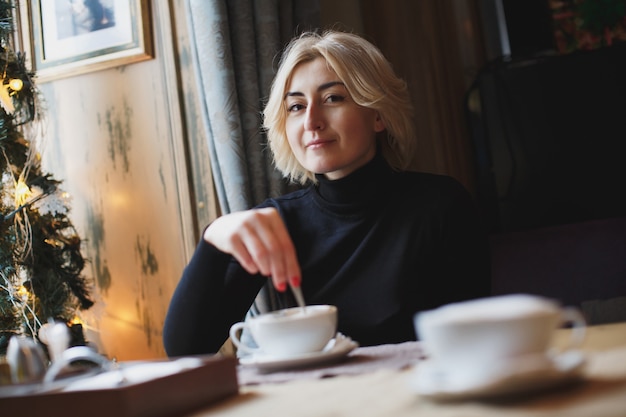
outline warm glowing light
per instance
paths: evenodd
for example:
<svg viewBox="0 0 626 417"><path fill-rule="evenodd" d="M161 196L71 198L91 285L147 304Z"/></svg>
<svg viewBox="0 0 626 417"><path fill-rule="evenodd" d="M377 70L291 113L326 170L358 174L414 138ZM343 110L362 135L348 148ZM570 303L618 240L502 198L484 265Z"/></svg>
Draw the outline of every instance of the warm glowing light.
<svg viewBox="0 0 626 417"><path fill-rule="evenodd" d="M48 238L44 239L44 242L51 246L58 248L60 248L64 247L64 244L60 241L56 239L55 239Z"/></svg>
<svg viewBox="0 0 626 417"><path fill-rule="evenodd" d="M15 187L15 201L18 206L24 204L28 199L32 193L30 189L23 179L19 179Z"/></svg>
<svg viewBox="0 0 626 417"><path fill-rule="evenodd" d="M20 79L11 79L9 82L9 87L14 91L20 91L23 87L23 81Z"/></svg>
<svg viewBox="0 0 626 417"><path fill-rule="evenodd" d="M24 299L28 298L29 294L28 290L24 285L20 286L17 292L17 294L20 298Z"/></svg>
<svg viewBox="0 0 626 417"><path fill-rule="evenodd" d="M93 332L97 332L98 330L94 328L89 325L89 321L84 319L77 315L76 315L67 323L69 326L80 325L82 326L84 330L92 331Z"/></svg>

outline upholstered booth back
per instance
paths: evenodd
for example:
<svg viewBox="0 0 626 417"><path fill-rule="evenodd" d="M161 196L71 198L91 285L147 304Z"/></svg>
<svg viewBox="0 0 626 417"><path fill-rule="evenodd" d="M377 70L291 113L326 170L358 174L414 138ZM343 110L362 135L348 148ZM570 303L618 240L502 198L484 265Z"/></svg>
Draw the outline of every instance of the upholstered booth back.
<svg viewBox="0 0 626 417"><path fill-rule="evenodd" d="M572 305L581 307L589 322L595 324L626 320L626 217L583 222L501 234L495 234L490 237L492 253L492 289L494 294L502 294L522 292L542 295L558 299L565 305Z"/></svg>

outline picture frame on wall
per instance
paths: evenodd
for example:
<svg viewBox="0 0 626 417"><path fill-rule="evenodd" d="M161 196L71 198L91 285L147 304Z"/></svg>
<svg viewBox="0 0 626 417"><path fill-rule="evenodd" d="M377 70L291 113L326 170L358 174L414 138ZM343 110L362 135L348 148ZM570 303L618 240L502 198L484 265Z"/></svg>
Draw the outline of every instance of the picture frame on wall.
<svg viewBox="0 0 626 417"><path fill-rule="evenodd" d="M39 83L144 61L154 57L149 4L149 0L20 0L18 13L21 47L25 51Z"/></svg>

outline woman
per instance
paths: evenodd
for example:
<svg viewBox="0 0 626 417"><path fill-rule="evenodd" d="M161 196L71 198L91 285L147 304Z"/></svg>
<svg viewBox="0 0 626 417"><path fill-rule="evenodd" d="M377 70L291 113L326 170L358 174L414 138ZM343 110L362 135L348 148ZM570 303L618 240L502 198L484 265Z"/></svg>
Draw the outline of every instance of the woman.
<svg viewBox="0 0 626 417"><path fill-rule="evenodd" d="M171 356L216 352L226 340L231 324L242 320L269 276L274 287L288 299L288 284L301 287L308 304L333 304L339 308L338 330L363 345L400 342L416 339L412 317L418 311L455 301L489 295L488 246L469 193L456 181L446 176L406 171L415 143L412 110L406 84L395 75L389 63L375 46L357 35L328 31L324 34L306 33L293 40L284 52L264 113L264 124L276 166L285 176L308 187L278 198L269 199L255 209L224 215L208 225L171 301L164 329L165 350Z"/></svg>

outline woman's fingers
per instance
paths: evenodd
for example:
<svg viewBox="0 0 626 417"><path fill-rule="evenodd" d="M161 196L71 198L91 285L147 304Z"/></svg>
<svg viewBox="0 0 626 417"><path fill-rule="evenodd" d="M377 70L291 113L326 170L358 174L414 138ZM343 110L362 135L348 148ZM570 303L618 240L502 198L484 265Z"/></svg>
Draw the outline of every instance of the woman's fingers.
<svg viewBox="0 0 626 417"><path fill-rule="evenodd" d="M232 246L232 250L231 254L235 257L240 264L247 272L251 274L255 274L259 273L263 274L255 262L252 255L248 251L243 241L237 237L238 238L233 238Z"/></svg>
<svg viewBox="0 0 626 417"><path fill-rule="evenodd" d="M268 216L268 225L270 228L265 245L269 250L270 267L271 269L270 273L274 285L280 292L286 289L289 279L296 275L300 276L300 271L295 248L288 232L281 218L276 210L272 209L270 211L261 213Z"/></svg>
<svg viewBox="0 0 626 417"><path fill-rule="evenodd" d="M300 270L295 249L292 241L282 219L275 208L265 208L233 213L221 217L216 220L206 229L204 237L207 242L211 243L221 250L234 256L246 271L252 274L259 273L266 276L271 276L274 285L280 291L284 291L289 280L299 283L300 277Z"/></svg>

